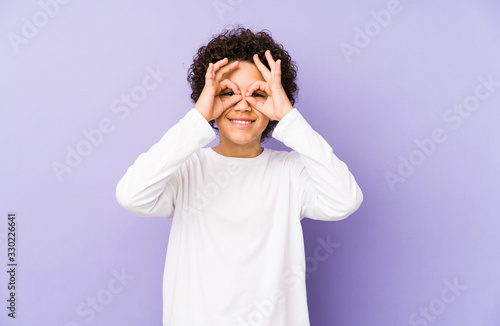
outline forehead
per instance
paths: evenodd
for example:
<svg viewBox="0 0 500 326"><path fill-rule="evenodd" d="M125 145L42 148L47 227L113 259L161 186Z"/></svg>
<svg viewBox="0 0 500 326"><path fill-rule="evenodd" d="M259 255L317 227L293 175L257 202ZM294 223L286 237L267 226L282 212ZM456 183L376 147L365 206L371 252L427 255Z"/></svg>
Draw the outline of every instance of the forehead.
<svg viewBox="0 0 500 326"><path fill-rule="evenodd" d="M230 80L237 85L243 87L250 86L254 82L258 80L265 81L265 80L257 67L254 63L244 61L240 61L237 68L226 74L226 78Z"/></svg>

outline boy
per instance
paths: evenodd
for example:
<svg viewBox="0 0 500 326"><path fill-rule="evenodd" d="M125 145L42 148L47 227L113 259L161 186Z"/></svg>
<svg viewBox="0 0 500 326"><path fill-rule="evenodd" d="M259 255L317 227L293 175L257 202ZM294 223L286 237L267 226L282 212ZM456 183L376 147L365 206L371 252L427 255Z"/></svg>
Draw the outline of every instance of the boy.
<svg viewBox="0 0 500 326"><path fill-rule="evenodd" d="M309 326L309 320L306 297L304 245L300 220L304 217L320 220L341 220L357 210L363 199L362 192L345 164L336 157L327 142L317 134L294 106L296 68L287 52L265 32L254 33L243 27L223 32L198 50L188 76L195 106L154 145L137 159L118 183L116 193L119 203L131 213L138 216L173 217L165 265L163 284L163 326ZM263 148L260 143L270 135L294 150L289 152ZM219 133L219 144L212 148L202 148L216 137L214 129Z"/></svg>

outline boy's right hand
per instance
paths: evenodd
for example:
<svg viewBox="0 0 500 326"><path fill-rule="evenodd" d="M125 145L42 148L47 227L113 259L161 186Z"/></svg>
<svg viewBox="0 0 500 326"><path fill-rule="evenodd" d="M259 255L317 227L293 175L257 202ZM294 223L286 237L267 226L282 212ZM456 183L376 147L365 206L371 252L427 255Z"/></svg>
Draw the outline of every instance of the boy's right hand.
<svg viewBox="0 0 500 326"><path fill-rule="evenodd" d="M210 62L205 77L205 85L194 107L198 111L203 115L208 122L219 117L224 111L242 99L241 93L236 85L228 79L223 79L224 75L234 69L238 66L238 60L227 65L229 59L225 58L214 64ZM224 97L225 101L220 98L220 93L229 88L235 95Z"/></svg>

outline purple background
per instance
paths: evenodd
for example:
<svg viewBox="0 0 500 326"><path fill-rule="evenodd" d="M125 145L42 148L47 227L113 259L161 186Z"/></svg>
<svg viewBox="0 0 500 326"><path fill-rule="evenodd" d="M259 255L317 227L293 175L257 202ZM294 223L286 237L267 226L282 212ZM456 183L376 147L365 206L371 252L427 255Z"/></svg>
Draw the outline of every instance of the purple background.
<svg viewBox="0 0 500 326"><path fill-rule="evenodd" d="M239 23L256 30L269 29L277 41L283 43L299 66L299 98L295 106L349 167L364 192L365 200L357 212L341 222L303 221L308 267L308 300L312 326L407 325L500 325L500 292L499 149L500 87L496 86L457 127L459 114L450 112L456 104L471 103L480 77L500 82L500 3L496 1L360 1L277 2L238 0L202 1L74 1L47 9L53 17L47 16L38 1L4 2L0 5L0 93L1 121L0 254L7 270L7 212L17 212L17 319L7 318L7 272L0 273L0 325L38 326L117 325L161 325L161 285L171 219L147 218L133 217L117 204L114 192L118 181L137 156L155 143L192 107L186 73L196 49L228 24ZM73 149L86 140L83 131L98 128L101 121L110 121L112 129L60 181L51 165L65 162L68 146ZM112 111L112 103L141 84L149 66L169 73L127 116ZM341 47L354 44L358 29L372 28L369 44L346 56ZM391 187L386 178L387 173L399 174L400 158L418 163ZM446 140L428 147L428 154L422 154L416 142L431 138L435 128L440 128ZM329 238L337 247L325 261L314 259L314 250ZM385 10L392 5L396 12L381 27L372 14ZM16 46L11 42L14 33L23 38L23 32L31 37ZM275 139L263 146L279 149L287 149ZM125 273L130 279L117 283L115 273ZM23 25L38 22L36 35ZM459 283L454 295L447 284ZM93 297L98 307L91 309Z"/></svg>

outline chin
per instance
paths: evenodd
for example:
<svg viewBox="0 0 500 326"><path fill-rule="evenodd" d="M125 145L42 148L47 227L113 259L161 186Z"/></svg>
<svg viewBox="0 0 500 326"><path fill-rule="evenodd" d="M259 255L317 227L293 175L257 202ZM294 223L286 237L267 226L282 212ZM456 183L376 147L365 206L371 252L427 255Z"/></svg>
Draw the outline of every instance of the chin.
<svg viewBox="0 0 500 326"><path fill-rule="evenodd" d="M227 129L225 125L222 129L221 129L219 126L219 138L222 137L231 142L239 145L252 144L256 142L260 143L262 133L265 129L265 128L258 134L254 129L253 131L247 130L239 130L234 131L230 125Z"/></svg>
<svg viewBox="0 0 500 326"><path fill-rule="evenodd" d="M235 144L242 145L252 144L252 143L256 142L256 141L260 143L260 137L248 138L250 137L225 137L226 139Z"/></svg>

